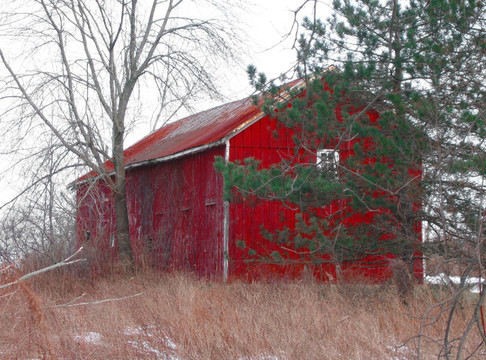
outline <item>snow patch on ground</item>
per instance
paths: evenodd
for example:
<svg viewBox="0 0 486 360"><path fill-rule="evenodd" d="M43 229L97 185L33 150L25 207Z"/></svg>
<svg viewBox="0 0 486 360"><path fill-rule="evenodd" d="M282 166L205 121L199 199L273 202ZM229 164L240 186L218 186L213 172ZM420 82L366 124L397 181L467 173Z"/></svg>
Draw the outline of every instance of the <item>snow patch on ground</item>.
<svg viewBox="0 0 486 360"><path fill-rule="evenodd" d="M177 346L172 339L165 335L155 326L136 326L125 328L122 333L127 338L126 343L142 353L144 353L157 360L182 360L184 359L170 353L176 350ZM406 360L413 356L413 351L404 345L387 346L393 352L389 360ZM94 345L103 345L103 337L100 333L90 331L74 336L75 340ZM286 358L285 354L281 354L282 356L264 354L259 356L237 358L237 360L279 360L282 358ZM430 281L438 281L433 283L443 284L438 279L440 277L428 277ZM159 350L157 346L157 342L161 345Z"/></svg>
<svg viewBox="0 0 486 360"><path fill-rule="evenodd" d="M424 281L425 283L437 285L447 285L451 284L456 285L460 285L461 280L461 276L449 276L443 273L433 276L425 276ZM486 280L479 277L467 277L465 282L467 287L469 287L469 291L475 293L479 293L479 284L486 284Z"/></svg>
<svg viewBox="0 0 486 360"><path fill-rule="evenodd" d="M96 332L85 332L83 333L75 336L75 340L76 340L95 345L100 345L102 342L102 335Z"/></svg>
<svg viewBox="0 0 486 360"><path fill-rule="evenodd" d="M157 331L157 326L138 326L136 327L127 327L123 332L125 336L131 337L140 336L144 336L148 338L152 338L156 335L158 339L163 338L164 344L164 350L160 350L154 347L149 341L145 340L128 340L127 343L138 350L144 352L154 355L156 359L165 360L182 360L170 354L167 354L167 349L174 350L176 349L176 345L168 336L153 333Z"/></svg>
<svg viewBox="0 0 486 360"><path fill-rule="evenodd" d="M137 336L144 335L149 337L153 337L153 333L152 332L156 330L156 326L138 326L136 327L128 327L123 331L124 335L129 336Z"/></svg>
<svg viewBox="0 0 486 360"><path fill-rule="evenodd" d="M158 349L153 347L148 341L127 341L128 345L129 344L138 350L148 353L154 354L153 355L157 358L155 359L168 360L180 360L180 359L173 356L165 353Z"/></svg>
<svg viewBox="0 0 486 360"><path fill-rule="evenodd" d="M390 359L391 360L405 360L416 357L416 355L413 350L412 350L405 345L399 345L395 346L388 346L386 347L394 353Z"/></svg>

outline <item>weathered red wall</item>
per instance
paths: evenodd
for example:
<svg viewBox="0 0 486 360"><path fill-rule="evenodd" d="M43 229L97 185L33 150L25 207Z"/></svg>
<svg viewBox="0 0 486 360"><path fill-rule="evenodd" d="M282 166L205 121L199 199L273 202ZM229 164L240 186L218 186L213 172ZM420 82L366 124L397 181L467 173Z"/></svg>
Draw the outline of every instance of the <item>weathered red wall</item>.
<svg viewBox="0 0 486 360"><path fill-rule="evenodd" d="M263 228L271 233L284 227L293 228L295 224L295 211L277 201L260 201L253 199L251 203L245 202L230 203L229 244L229 277L250 279L259 278L298 278L303 275L304 265L300 262L297 254L286 250L286 261L282 264L274 264L256 261L247 261L256 257L250 254L255 250L257 254L267 257L274 251L282 252L281 248L274 242L265 239L261 232ZM277 121L266 116L230 140L230 161L236 161L251 157L261 160L261 167L268 167L273 164L278 164L283 160L292 158L294 150L294 144L292 140L293 132L277 125ZM328 264L324 264L311 270L316 275L321 274L323 279L328 276L335 277L334 267ZM241 241L245 242L245 248L236 245Z"/></svg>
<svg viewBox="0 0 486 360"><path fill-rule="evenodd" d="M213 169L214 156L225 156L225 146L220 146L162 163L129 169L127 179L127 189L130 229L136 262L149 262L161 269L184 269L193 271L200 276L218 278L223 275L224 253L223 230L224 226L223 177ZM256 201L252 204L244 203L231 203L229 207L229 237L228 242L229 276L251 279L261 277L296 278L302 276L305 266L298 262L299 256L291 251L286 252L288 262L284 265L257 263L248 263L250 249L256 250L259 255L268 256L272 251L281 250L276 244L264 238L261 233L262 227L271 232L284 227L293 228L295 212L279 202ZM86 230L91 231L89 242L93 248L99 249L98 258L103 262L116 256L116 248L110 248L110 235L115 233L112 195L108 187L100 182L93 186L83 185L78 190L78 243L86 243ZM294 148L290 130L278 129L276 120L265 117L230 139L230 160L234 161L252 157L260 159L265 167L278 163L292 155ZM343 264L343 271L369 277L386 278L390 276L387 264L388 254L364 259L363 263ZM343 218L348 209L346 201L338 199L320 210L325 217L336 214L335 221L344 221L347 226L372 222L374 213L348 214ZM310 272L319 279L336 278L335 266L329 263L311 266ZM353 155L352 143L342 143L341 148L341 160ZM415 264L416 277L420 277L422 270L422 262L418 260ZM241 240L245 241L247 248L241 248L235 245ZM417 224L417 241L421 238L420 224ZM369 262L382 262L377 266L370 266ZM322 260L331 260L329 256L323 255ZM307 162L316 160L307 157Z"/></svg>
<svg viewBox="0 0 486 360"><path fill-rule="evenodd" d="M304 266L300 260L307 258L300 252L299 256L293 249L283 248L262 236L262 228L270 232L285 228L295 229L295 211L278 201L261 201L253 199L249 202L230 203L229 244L229 276L239 278L297 278L311 272L314 277L326 280L336 278L336 268L329 255L323 255L320 264L312 264L309 257L309 266ZM277 129L277 121L266 116L230 140L230 161L236 161L251 157L262 161L262 167L268 167L292 156L294 149L291 130ZM352 211L347 200L336 199L326 207L314 211L327 218L337 226L341 223L351 232L355 226L373 223L374 216L385 209L376 209L362 213ZM342 275L349 278L364 277L373 280L384 280L392 276L388 260L394 256L390 254L381 254L367 257L356 263L340 264ZM354 155L353 145L357 140L343 142L340 147L340 161L344 162L349 157ZM273 251L278 251L286 259L280 264L271 264L258 261L258 255L268 258ZM420 279L423 275L422 261L417 259L414 263L414 276ZM392 239L396 236L392 231L385 231L377 236L381 239ZM421 228L419 223L415 225L417 242L421 242ZM314 162L315 158L306 157L294 161ZM377 113L369 113L370 121L376 121ZM242 241L246 245L243 247L236 245ZM257 256L251 253L256 250ZM370 161L371 157L363 160ZM418 258L421 253L416 252Z"/></svg>
<svg viewBox="0 0 486 360"><path fill-rule="evenodd" d="M87 260L92 272L102 272L113 264L113 260L117 254L116 248L110 246L110 235L115 233L115 218L114 214L112 193L110 188L102 180L95 183L86 183L79 187L77 191L77 217L76 221L77 225L76 229L78 246L84 246L83 255Z"/></svg>
<svg viewBox="0 0 486 360"><path fill-rule="evenodd" d="M216 173L213 167L214 157L218 155L224 156L224 147L220 146L175 160L129 170L127 178L127 193L131 240L136 262L152 262L157 267L163 269L182 269L194 271L200 276L217 277L222 276L223 256L223 207L222 176ZM98 259L115 256L116 251L110 247L110 236L115 232L111 193L108 187L100 185L91 187L90 195L83 196L88 188L86 184L78 190L78 243L83 244L86 238L86 231L91 230L90 243L99 250ZM99 200L100 188L107 201Z"/></svg>

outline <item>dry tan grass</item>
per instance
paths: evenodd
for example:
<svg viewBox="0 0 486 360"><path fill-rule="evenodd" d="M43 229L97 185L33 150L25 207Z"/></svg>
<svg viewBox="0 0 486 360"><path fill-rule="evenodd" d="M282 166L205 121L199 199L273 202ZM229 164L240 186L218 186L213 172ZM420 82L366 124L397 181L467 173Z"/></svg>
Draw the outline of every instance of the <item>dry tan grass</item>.
<svg viewBox="0 0 486 360"><path fill-rule="evenodd" d="M392 286L334 285L311 282L250 283L234 282L226 284L196 279L186 274L163 274L145 273L131 277L113 276L89 281L76 279L72 275L59 273L45 275L21 286L0 293L0 359L166 359L215 359L261 360L269 359L414 359L421 316L425 310L443 298L445 294L423 286L416 287L409 306L403 305ZM430 313L432 324L425 328L426 335L432 339L439 339L444 332L446 313L436 323L432 317L438 314L438 309ZM454 326L455 337L462 333L474 302L465 301ZM424 360L436 358L441 345L424 338L422 346ZM471 349L480 342L477 334L472 337L468 345ZM93 303L102 299L120 299L100 303ZM141 292L139 296L125 298Z"/></svg>

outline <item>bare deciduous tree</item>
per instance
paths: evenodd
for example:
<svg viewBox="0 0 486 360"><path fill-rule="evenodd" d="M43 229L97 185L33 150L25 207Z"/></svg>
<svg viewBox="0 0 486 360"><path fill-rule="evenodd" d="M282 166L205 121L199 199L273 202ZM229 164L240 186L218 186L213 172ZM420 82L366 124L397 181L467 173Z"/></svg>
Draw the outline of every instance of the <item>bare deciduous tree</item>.
<svg viewBox="0 0 486 360"><path fill-rule="evenodd" d="M125 189L124 144L128 129L143 115L150 117L154 128L162 115L186 105L189 98L203 92L214 95L218 94L210 70L220 60L233 59L232 44L235 37L229 34L232 27L224 26L228 18L228 3L209 0L202 3L180 0L158 0L139 2L135 0L96 0L88 2L81 0L15 0L3 9L4 24L0 29L0 34L10 39L10 44L21 44L19 52L4 45L0 47L0 59L8 75L2 85L1 98L11 104L3 114L3 123L7 118L14 119L16 131L55 134L56 146L62 146L78 159L111 187L114 196L117 238L122 262L131 263L132 259ZM111 161L113 168L106 167L106 161Z"/></svg>
<svg viewBox="0 0 486 360"><path fill-rule="evenodd" d="M64 173L77 167L78 163L65 162L69 152L61 146L56 146L54 136L51 136L53 141L46 143L41 151L32 152L29 156L20 158L19 169L25 178L20 186L21 190L16 196L1 207L3 211L0 220L0 260L9 263L16 259L21 258L34 267L43 266L48 266L61 260L73 252L73 241L75 233L75 203L68 192L59 188L65 187L63 180L69 175ZM30 169L24 169L28 165Z"/></svg>

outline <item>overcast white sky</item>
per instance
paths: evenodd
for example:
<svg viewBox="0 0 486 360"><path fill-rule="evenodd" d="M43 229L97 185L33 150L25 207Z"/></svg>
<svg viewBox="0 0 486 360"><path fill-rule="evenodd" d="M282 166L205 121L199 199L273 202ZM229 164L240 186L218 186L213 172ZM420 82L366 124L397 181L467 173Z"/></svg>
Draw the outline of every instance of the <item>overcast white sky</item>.
<svg viewBox="0 0 486 360"><path fill-rule="evenodd" d="M243 54L244 60L243 68L239 69L234 69L238 71L237 77L240 89L235 90L235 95L241 97L246 96L248 91L253 90L249 87L245 69L249 62L256 65L260 71L263 71L273 78L286 71L291 67L295 60L295 52L292 48L294 36L287 36L292 27L294 20L294 15L293 11L300 6L303 0L264 0L254 5L250 5L248 11L242 13L242 23L248 36L247 41L248 54ZM242 73L244 78L239 79Z"/></svg>
<svg viewBox="0 0 486 360"><path fill-rule="evenodd" d="M294 11L306 1L302 0L252 0L253 4L248 5L247 11L241 12L241 21L248 35L247 42L248 54L243 54L243 67L234 71L234 81L228 88L222 89L227 95L235 99L247 96L253 90L248 84L246 73L246 66L251 63L257 66L258 70L266 73L270 78L276 77L290 69L295 61L295 52L292 48L295 37L295 32L290 36L286 37L292 27L294 20ZM298 17L299 24L305 14L311 14L312 4L310 3L303 8ZM324 13L328 8L320 4L319 14L322 19L328 16Z"/></svg>

